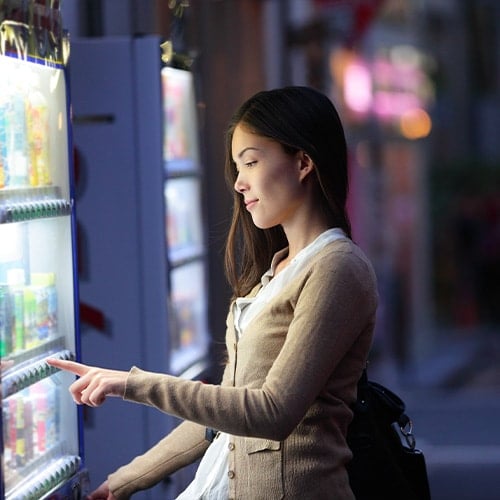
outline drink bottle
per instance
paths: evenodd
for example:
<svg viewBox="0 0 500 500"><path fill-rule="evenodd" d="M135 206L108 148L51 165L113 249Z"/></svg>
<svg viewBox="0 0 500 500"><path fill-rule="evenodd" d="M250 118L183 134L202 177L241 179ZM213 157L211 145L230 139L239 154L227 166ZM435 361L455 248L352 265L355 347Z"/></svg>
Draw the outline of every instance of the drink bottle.
<svg viewBox="0 0 500 500"><path fill-rule="evenodd" d="M25 102L24 93L21 85L13 87L8 97L8 101L4 107L4 118L6 150L6 164L8 172L9 186L15 187L19 187L28 185L28 167L27 140Z"/></svg>
<svg viewBox="0 0 500 500"><path fill-rule="evenodd" d="M0 188L7 186L9 182L7 159L7 124L6 120L7 106L7 87L2 79L0 81Z"/></svg>
<svg viewBox="0 0 500 500"><path fill-rule="evenodd" d="M39 79L33 78L33 88L29 91L26 103L26 116L27 136L29 155L29 184L33 186L50 184L49 157L49 128L48 109L47 102L39 87Z"/></svg>
<svg viewBox="0 0 500 500"><path fill-rule="evenodd" d="M13 321L13 312L10 292L8 285L0 284L0 359L10 355L12 351L12 341L13 335L12 331Z"/></svg>

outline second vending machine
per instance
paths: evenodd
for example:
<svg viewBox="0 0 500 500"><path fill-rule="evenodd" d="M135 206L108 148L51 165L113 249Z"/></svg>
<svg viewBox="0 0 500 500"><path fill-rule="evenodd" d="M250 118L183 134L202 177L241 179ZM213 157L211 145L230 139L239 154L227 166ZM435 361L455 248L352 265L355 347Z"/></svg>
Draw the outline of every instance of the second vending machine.
<svg viewBox="0 0 500 500"><path fill-rule="evenodd" d="M204 233L203 170L199 157L197 108L195 94L195 78L191 71L167 66L162 61L161 40L158 36L75 39L72 43L71 74L74 117L74 138L78 170L77 192L81 263L80 278L84 363L128 370L133 364L150 371L169 373L189 378L197 377L207 364L209 337L207 325L207 259ZM87 412L85 426L86 454L92 481L98 484L111 472L146 451L177 424L176 420L154 409L112 400L109 405ZM170 498L188 479L189 471L168 479L153 490L140 493L139 498Z"/></svg>

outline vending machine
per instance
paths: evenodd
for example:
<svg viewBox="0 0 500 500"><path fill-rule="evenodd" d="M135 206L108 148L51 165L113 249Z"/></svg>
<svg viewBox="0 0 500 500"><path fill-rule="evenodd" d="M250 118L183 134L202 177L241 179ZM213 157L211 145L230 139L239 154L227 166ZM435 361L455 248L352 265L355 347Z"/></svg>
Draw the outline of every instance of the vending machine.
<svg viewBox="0 0 500 500"><path fill-rule="evenodd" d="M208 339L206 313L207 292L206 279L206 252L203 222L203 203L201 175L202 173L199 152L195 90L192 71L164 65L161 70L163 114L163 148L165 212L165 240L166 256L169 267L169 290L171 302L170 355L170 371L178 375L206 356Z"/></svg>
<svg viewBox="0 0 500 500"><path fill-rule="evenodd" d="M84 464L81 415L67 390L75 377L47 365L46 358L79 359L78 302L75 250L75 214L70 150L71 146L68 87L66 64L69 52L68 38L62 31L58 2L0 1L0 398L2 406L0 425L0 498L9 500L49 498L58 500L83 498L88 492L88 476Z"/></svg>
<svg viewBox="0 0 500 500"><path fill-rule="evenodd" d="M192 71L171 66L162 61L161 37L151 35L138 37L121 36L73 39L70 66L74 143L78 174L77 193L80 245L80 297L86 313L82 315L82 350L84 363L125 370L134 365L146 370L167 373L188 378L198 378L208 363L209 334L207 324L207 251L204 234L203 166L200 161L195 79ZM87 464L96 486L110 473L144 452L177 425L177 420L151 408L120 401L110 401L101 407L87 411L84 426ZM138 494L138 498L171 498L189 478L190 471L168 478L155 489Z"/></svg>

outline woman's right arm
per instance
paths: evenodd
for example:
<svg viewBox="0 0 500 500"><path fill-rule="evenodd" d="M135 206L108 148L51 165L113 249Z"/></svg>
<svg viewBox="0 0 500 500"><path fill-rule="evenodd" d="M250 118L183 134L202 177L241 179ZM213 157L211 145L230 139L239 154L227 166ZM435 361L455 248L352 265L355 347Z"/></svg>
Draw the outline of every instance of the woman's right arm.
<svg viewBox="0 0 500 500"><path fill-rule="evenodd" d="M145 453L135 458L128 464L121 467L116 471L108 476L108 480L104 484L112 495L111 499L122 500L127 499L135 492L152 487L168 476L183 467L191 464L202 456L210 444L206 439L206 428L193 422L183 421L180 425ZM226 365L221 384L227 383L230 374Z"/></svg>

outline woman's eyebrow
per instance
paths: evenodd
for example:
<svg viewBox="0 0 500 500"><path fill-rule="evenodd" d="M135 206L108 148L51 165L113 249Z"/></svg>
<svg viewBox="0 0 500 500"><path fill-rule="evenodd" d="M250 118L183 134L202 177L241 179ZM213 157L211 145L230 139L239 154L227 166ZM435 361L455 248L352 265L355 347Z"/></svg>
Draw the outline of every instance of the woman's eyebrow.
<svg viewBox="0 0 500 500"><path fill-rule="evenodd" d="M246 152L249 150L259 151L259 148L250 146L245 148L238 153L237 157L241 159L241 158L244 154Z"/></svg>

